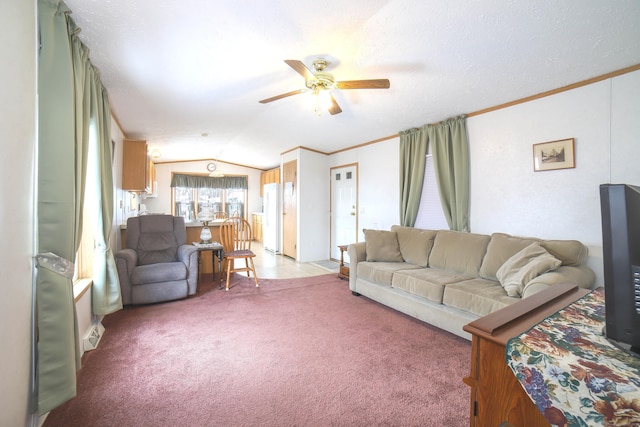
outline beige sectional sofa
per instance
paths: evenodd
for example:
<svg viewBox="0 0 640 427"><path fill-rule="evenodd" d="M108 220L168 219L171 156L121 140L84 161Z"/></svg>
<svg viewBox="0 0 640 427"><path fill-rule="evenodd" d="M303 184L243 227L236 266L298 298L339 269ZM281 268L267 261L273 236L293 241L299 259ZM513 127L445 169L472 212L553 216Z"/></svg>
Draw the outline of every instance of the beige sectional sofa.
<svg viewBox="0 0 640 427"><path fill-rule="evenodd" d="M545 240L512 236L502 233L485 235L444 230L426 230L408 227L394 226L389 230L365 230L365 240L348 246L350 275L349 285L353 295L361 295L469 340L471 336L461 329L465 324L558 283L571 282L590 289L595 281L595 273L585 265L588 249L580 242L573 240Z"/></svg>

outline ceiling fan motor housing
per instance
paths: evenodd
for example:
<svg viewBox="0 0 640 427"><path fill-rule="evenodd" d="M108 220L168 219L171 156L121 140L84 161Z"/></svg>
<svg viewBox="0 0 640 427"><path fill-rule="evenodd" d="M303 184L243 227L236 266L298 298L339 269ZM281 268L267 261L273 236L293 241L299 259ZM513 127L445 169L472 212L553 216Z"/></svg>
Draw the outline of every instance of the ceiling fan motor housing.
<svg viewBox="0 0 640 427"><path fill-rule="evenodd" d="M314 60L312 64L315 71L313 74L315 78L308 79L305 81L306 87L315 91L322 90L326 90L331 89L334 85L334 78L332 74L323 72L325 68L329 65L328 61L322 58L317 58L319 59Z"/></svg>
<svg viewBox="0 0 640 427"><path fill-rule="evenodd" d="M306 87L313 90L324 90L332 88L334 85L334 76L328 73L318 72L314 74L314 79L309 79L305 81Z"/></svg>

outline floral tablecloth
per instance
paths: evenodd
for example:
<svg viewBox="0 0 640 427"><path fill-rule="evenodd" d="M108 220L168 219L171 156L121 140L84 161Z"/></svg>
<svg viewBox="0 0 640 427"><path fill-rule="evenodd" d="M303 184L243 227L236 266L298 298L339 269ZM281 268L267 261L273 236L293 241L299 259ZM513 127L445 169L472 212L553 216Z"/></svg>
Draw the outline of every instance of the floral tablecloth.
<svg viewBox="0 0 640 427"><path fill-rule="evenodd" d="M552 426L640 426L640 359L612 345L603 334L605 315L603 288L599 288L574 303L552 315L525 333L509 341L506 350L507 363L529 396Z"/></svg>

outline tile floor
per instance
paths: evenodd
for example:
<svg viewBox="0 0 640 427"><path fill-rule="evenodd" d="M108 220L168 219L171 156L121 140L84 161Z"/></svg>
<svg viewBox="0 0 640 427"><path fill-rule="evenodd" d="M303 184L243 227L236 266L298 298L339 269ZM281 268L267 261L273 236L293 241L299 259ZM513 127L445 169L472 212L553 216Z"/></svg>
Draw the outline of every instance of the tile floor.
<svg viewBox="0 0 640 427"><path fill-rule="evenodd" d="M274 255L272 252L264 250L262 244L256 242L252 242L252 249L256 255L254 261L257 273L259 278L290 278L316 276L334 272L337 274L339 263L335 262L335 269L331 270L309 262L305 263L298 262L288 257L281 255ZM326 259L322 265L327 264Z"/></svg>

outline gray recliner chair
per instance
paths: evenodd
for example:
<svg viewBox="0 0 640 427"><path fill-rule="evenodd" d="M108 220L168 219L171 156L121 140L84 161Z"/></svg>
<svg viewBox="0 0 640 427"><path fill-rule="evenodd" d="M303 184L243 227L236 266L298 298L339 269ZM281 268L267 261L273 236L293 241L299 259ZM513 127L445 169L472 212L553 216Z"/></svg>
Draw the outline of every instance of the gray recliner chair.
<svg viewBox="0 0 640 427"><path fill-rule="evenodd" d="M123 305L146 304L185 298L196 293L198 274L198 256L196 247L186 243L186 229L183 217L176 217L169 215L147 215L127 219L126 247L115 253L115 257L121 289Z"/></svg>

